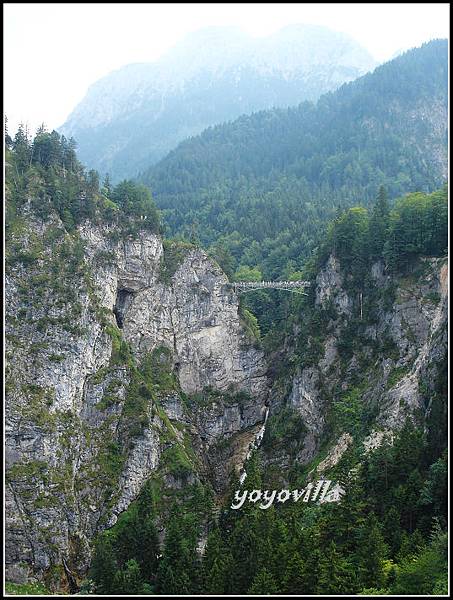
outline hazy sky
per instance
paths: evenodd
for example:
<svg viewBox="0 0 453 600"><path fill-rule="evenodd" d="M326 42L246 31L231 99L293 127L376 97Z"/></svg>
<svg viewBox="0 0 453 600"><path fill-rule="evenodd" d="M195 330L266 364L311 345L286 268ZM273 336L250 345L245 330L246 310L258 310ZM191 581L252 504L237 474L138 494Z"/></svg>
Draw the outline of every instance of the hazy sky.
<svg viewBox="0 0 453 600"><path fill-rule="evenodd" d="M292 23L319 24L347 33L369 50L378 61L387 60L398 50L412 47L437 37L448 37L449 3L423 4L364 3L360 4L237 4L233 3L219 4L106 4L68 3L50 4L4 3L4 105L12 134L21 120L33 130L44 121L50 129L60 126L75 106L83 97L89 85L109 72L129 63L155 60L187 33L210 25L237 25L253 36L265 35Z"/></svg>

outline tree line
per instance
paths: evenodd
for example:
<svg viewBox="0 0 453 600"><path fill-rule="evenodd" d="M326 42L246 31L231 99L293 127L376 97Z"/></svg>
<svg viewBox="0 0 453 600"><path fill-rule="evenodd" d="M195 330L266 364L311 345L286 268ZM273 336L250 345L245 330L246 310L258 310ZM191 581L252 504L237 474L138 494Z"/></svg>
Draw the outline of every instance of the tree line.
<svg viewBox="0 0 453 600"><path fill-rule="evenodd" d="M162 508L151 495L152 485L147 485L138 500L112 529L99 535L89 576L94 582L94 592L101 594L361 594L443 594L447 588L447 490L446 483L447 459L444 451L434 459L427 437L408 421L392 443L386 442L379 448L361 458L361 463L352 476L350 458L338 465L333 476L343 483L347 492L340 503L314 506L302 503L289 503L263 510L249 502L236 512L225 506L218 519L209 516L208 506L175 498L165 518L165 539L162 547L158 542L156 523L162 520ZM265 489L266 482L259 456L255 455L247 466L246 489ZM204 554L196 550L202 532L202 522L210 524ZM235 479L231 485L230 498L239 484Z"/></svg>
<svg viewBox="0 0 453 600"><path fill-rule="evenodd" d="M73 138L67 139L56 131L48 132L43 124L37 131L34 137L30 136L28 130L21 124L13 138L5 130L6 158L6 178L7 224L19 214L21 209L29 203L37 215L44 219L48 217L52 211L56 211L68 231L72 230L85 219L97 222L115 223L120 226L127 224L139 223L140 227L157 232L161 229L159 213L148 189L143 185L130 181L123 181L113 188L107 175L101 184L98 173L94 170L86 170L76 157L76 143Z"/></svg>

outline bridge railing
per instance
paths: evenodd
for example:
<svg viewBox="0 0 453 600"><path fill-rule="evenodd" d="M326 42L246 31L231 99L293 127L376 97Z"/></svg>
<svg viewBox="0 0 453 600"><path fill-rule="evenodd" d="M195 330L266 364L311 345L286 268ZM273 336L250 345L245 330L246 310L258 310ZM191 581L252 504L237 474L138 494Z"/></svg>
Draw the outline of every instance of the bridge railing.
<svg viewBox="0 0 453 600"><path fill-rule="evenodd" d="M306 281L262 281L258 282L233 282L229 284L237 294L262 289L273 289L289 291L298 294L307 295L303 290L310 286L310 282Z"/></svg>
<svg viewBox="0 0 453 600"><path fill-rule="evenodd" d="M310 282L306 281L268 281L252 282L246 281L248 282L233 282L229 284L235 288L296 288L302 287L304 288L310 286Z"/></svg>

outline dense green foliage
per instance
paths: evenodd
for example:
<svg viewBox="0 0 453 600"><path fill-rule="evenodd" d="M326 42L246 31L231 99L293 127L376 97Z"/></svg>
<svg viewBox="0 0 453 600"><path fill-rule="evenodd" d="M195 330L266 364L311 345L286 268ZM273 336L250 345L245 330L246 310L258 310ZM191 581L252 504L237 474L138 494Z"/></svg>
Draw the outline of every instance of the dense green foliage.
<svg viewBox="0 0 453 600"><path fill-rule="evenodd" d="M120 517L114 527L100 535L96 542L94 555L89 575L94 580L96 593L105 594L161 594L192 593L199 589L201 572L196 550L197 541L201 531L201 524L211 510L211 498L209 489L199 484L188 486L179 495L164 487L159 477L155 477L144 486L139 497ZM165 517L166 538L162 554L158 540L158 522Z"/></svg>
<svg viewBox="0 0 453 600"><path fill-rule="evenodd" d="M379 67L373 72L322 97L316 105L306 102L295 108L260 112L208 129L199 136L187 140L141 178L152 190L158 205L163 211L169 232L190 239L197 239L220 257L219 262L229 275L246 267L259 269L265 279L288 279L292 273L299 271L322 237L326 222L334 218L338 207L344 208L359 204L366 206L374 201L380 185L385 186L391 199L409 192L421 191L429 192L443 184L446 170L446 134L433 134L446 119L447 95L447 40L437 40L409 52Z"/></svg>
<svg viewBox="0 0 453 600"><path fill-rule="evenodd" d="M114 590L123 594L134 594L145 593L150 590L143 589L144 577L146 573L155 571L157 562L158 546L157 532L155 528L153 516L155 502L154 489L148 485L143 490L139 499L129 507L128 511L122 514L115 527L102 535L97 541L94 558L91 567L91 574L96 582L96 592L106 594Z"/></svg>
<svg viewBox="0 0 453 600"><path fill-rule="evenodd" d="M93 222L115 224L131 232L137 231L138 227L159 231L160 227L159 215L148 189L142 185L129 181L122 182L112 189L107 177L101 187L97 172L92 170L87 172L77 159L75 151L76 143L72 138L68 140L54 131L48 133L43 125L32 139L21 124L12 140L8 133L6 137L6 230L12 227L21 210L29 206L39 218L45 219L55 212L59 215L66 229L71 231L84 220L89 219Z"/></svg>
<svg viewBox="0 0 453 600"><path fill-rule="evenodd" d="M448 190L446 185L441 189L430 194L420 192L409 194L397 200L394 207L390 209L387 203L385 191L381 186L376 203L370 210L362 207L355 207L341 213L329 226L327 235L317 255L317 267L321 266L323 261L331 254L338 258L344 271L353 276L353 281L357 284L364 281L366 273L374 261L382 259L390 271L403 272L413 265L416 259L422 256L440 257L447 254L448 244Z"/></svg>
<svg viewBox="0 0 453 600"><path fill-rule="evenodd" d="M414 193L398 201L394 209L390 214L387 238L384 245L383 253L387 263L394 269L403 268L409 265L418 256L441 256L447 253L448 235L448 205L447 190L446 186L441 190L428 195L421 193Z"/></svg>
<svg viewBox="0 0 453 600"><path fill-rule="evenodd" d="M350 318L339 320L334 304L316 305L314 284L305 296L281 295L276 291L259 291L241 298L239 314L250 340L273 353L268 375L278 384L291 378L297 368L315 365L322 355L327 331L334 322L339 369L338 384L326 401L324 443L347 431L355 441L329 475L343 485L347 493L339 504L288 503L265 510L249 503L236 512L227 507L239 483L233 476L224 508L214 512L210 485L201 469L187 431L170 422L159 401L165 393L179 394L187 410L208 408L220 395L225 404L241 404L241 394L229 395L207 389L192 396L181 394L170 349L157 347L137 364L118 327L104 326L112 341L111 362L99 375L121 365L130 371L120 427L125 440L132 441L150 424L150 415L159 415L158 435L163 446L157 471L115 525L98 536L89 575L97 594L243 594L441 594L447 591L447 428L446 361L439 363L436 381L420 382L420 393L426 408L427 421L409 420L393 440L366 454L361 443L375 423L375 409L361 400L382 357L395 366L400 355L389 335L370 342L365 330L377 321L377 310L394 305L393 282L380 289L369 273L377 260L395 282L421 268L425 257L443 257L447 250L448 186L436 190L443 179L426 158L426 148L406 142L406 108L445 101L445 42L433 42L322 98L316 106L306 103L294 110L259 113L213 129L179 147L149 175L171 230L191 241L165 241L160 279L168 284L186 253L200 241L233 279L247 281L276 278L313 280L331 256L339 261L345 289L355 301ZM96 171L85 172L75 156L75 142L40 128L32 142L21 126L13 139L7 136L6 165L7 236L21 228L21 214L30 207L42 220L58 215L72 242L55 244L62 234L50 231L49 245L55 243L51 271L33 275L32 302L54 286L66 287L71 310L77 310L69 275L83 272L83 250L76 228L87 219L100 224L114 224L126 235L144 227L159 232L159 214L146 187L127 180L112 188L107 177L101 187ZM298 412L284 404L269 417L263 444L247 463L246 489L272 489L275 474L261 465L262 454L284 451L292 462L286 480L302 489L323 453L303 468L296 459L307 432ZM125 449L106 436L96 458L98 469L93 473L110 502L125 463ZM8 264L34 264L44 245L31 234L27 249L12 245ZM36 410L36 400L44 398L45 390L29 385L29 414L34 423L51 428L51 418ZM45 471L45 463L34 461L13 467L8 476L17 476ZM388 389L404 377L407 367L395 367L384 382ZM96 408L106 409L116 401L114 380ZM9 585L9 593L45 593L41 585L26 588ZM422 141L429 133L419 121L410 132ZM347 373L352 357L359 363L354 376ZM198 552L200 539L208 533L205 553ZM37 330L46 330L48 316L40 319ZM76 335L69 315L63 325ZM58 363L62 356L50 354L49 361ZM181 485L165 487L168 479ZM426 302L439 302L434 294Z"/></svg>
<svg viewBox="0 0 453 600"><path fill-rule="evenodd" d="M348 462L338 465L335 476L345 485L346 493L341 503L320 505L290 502L264 510L249 502L238 512L225 507L218 522L210 527L205 554L201 557L195 550L201 519L208 517L202 494L193 496L188 487L186 500L173 505L167 517L165 543L160 557L152 522L158 508L151 484L146 487L138 502L125 513L113 529L103 534L98 541L91 572L98 593L225 594L324 594L390 593L409 594L420 592L429 594L444 588L447 569L446 525L447 507L446 478L436 472L446 473L447 463L444 453L431 465L425 459L429 455L427 438L408 421L393 443L386 443L370 454L361 456L361 466L352 476ZM264 489L263 475L257 455L249 463L246 489Z"/></svg>
<svg viewBox="0 0 453 600"><path fill-rule="evenodd" d="M380 188L374 205L368 207L354 207L337 212L336 218L329 223L315 253L306 261L303 269L286 275L282 279L304 279L312 281L331 255L339 260L342 271L346 276L345 285L350 291L364 294L363 315L366 321L372 318L372 312L376 310L377 291L370 275L372 264L381 260L387 272L401 275L409 271L422 256L441 257L447 255L448 233L448 190L445 184L442 189L428 194L419 192L409 194L397 200L391 209L384 188ZM304 345L310 333L319 329L321 315L318 310L313 316L316 322L310 324L305 301L279 291L260 290L246 295L241 299L244 308L256 315L266 348L269 344L275 349L281 341L283 331L290 331L299 312L303 311L304 319L299 325L303 330ZM236 280L261 280L260 270L242 266L235 273ZM306 346L307 351L316 359L316 352Z"/></svg>

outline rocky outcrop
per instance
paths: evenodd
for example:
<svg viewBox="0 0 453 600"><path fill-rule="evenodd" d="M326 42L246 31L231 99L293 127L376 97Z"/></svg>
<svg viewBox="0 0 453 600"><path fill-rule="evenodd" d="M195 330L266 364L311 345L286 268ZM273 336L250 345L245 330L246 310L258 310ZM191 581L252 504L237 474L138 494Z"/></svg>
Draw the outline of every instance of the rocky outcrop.
<svg viewBox="0 0 453 600"><path fill-rule="evenodd" d="M348 295L343 286L344 280L339 261L334 255L330 255L324 269L317 275L316 282L316 298L315 303L319 306L325 306L330 299L332 301L339 314L351 315L352 305L352 300Z"/></svg>
<svg viewBox="0 0 453 600"><path fill-rule="evenodd" d="M327 457L319 463L319 464L316 468L316 475L320 474L336 465L349 447L352 444L353 440L352 436L348 433L343 433L330 451Z"/></svg>
<svg viewBox="0 0 453 600"><path fill-rule="evenodd" d="M225 476L212 482L220 490L241 456L235 451L217 470L215 446L220 442L236 441L262 422L267 392L266 368L263 356L244 331L238 312L238 301L221 269L199 249L183 251L171 277L165 270L165 251L160 237L144 230L132 237L124 236L114 227L85 224L69 236L56 218L44 224L30 216L16 243L34 259L22 259L12 253L8 264L7 295L7 396L6 415L7 521L7 577L18 583L32 577L45 578L48 585L60 589L66 587L63 564L82 577L90 562L91 541L97 532L113 524L119 514L136 498L145 482L158 469L166 469L163 457L171 446L191 439L198 459L192 458L192 481L219 471ZM174 392L167 393L158 379L146 385L136 381L137 368L158 349L165 353ZM178 478L169 472L165 479L169 485L179 486ZM203 402L195 395L204 394Z"/></svg>
<svg viewBox="0 0 453 600"><path fill-rule="evenodd" d="M203 251L196 249L187 255L171 279L171 285L159 283L141 288L134 296L124 316L124 336L139 354L148 352L160 344L174 351L182 390L187 393L199 392L207 386L223 391L233 388L244 390L256 395L265 394L265 371L262 353L250 347L244 350L249 344L238 318L238 305L226 277L218 266L211 262Z"/></svg>
<svg viewBox="0 0 453 600"><path fill-rule="evenodd" d="M447 318L448 292L446 284L448 266L445 259L422 259L418 272L400 280L396 293L396 298L391 310L383 312L376 329L377 338L388 334L393 341L397 349L392 357L382 359L383 376L381 385L370 393L369 397L381 395L377 422L384 428L396 429L400 427L408 414L412 414L418 410L424 412L426 408L421 390L423 382L427 380L434 381L439 363L445 355L447 346Z"/></svg>
<svg viewBox="0 0 453 600"><path fill-rule="evenodd" d="M374 430L362 441L365 452L378 446L384 438L392 439L392 432L400 428L408 417L427 415L430 408L429 399L447 350L448 265L445 258L423 258L404 276L391 275L386 271L382 262L377 262L370 267L370 276L373 283L367 290L372 295L373 319L367 319L362 312L368 301L367 295L353 292L337 258L331 255L314 282L314 311L323 311L330 316L322 331L315 332L321 344L317 359L295 369L285 395L275 393L282 385L278 381L271 394L273 408L277 411L286 406L296 410L305 428L295 460L302 464L307 464L316 457L322 441L326 445L326 420L335 402L342 399L358 410L364 407L373 415ZM339 431L337 422L336 437L330 440L330 450L319 466L327 470L336 464L353 439L349 431ZM341 352L342 338L354 319L361 342L349 356ZM272 452L265 456L266 463L286 470L292 462L287 451L278 455L271 446ZM304 346L311 347L311 338L304 340Z"/></svg>
<svg viewBox="0 0 453 600"><path fill-rule="evenodd" d="M287 402L298 411L306 428L306 433L302 450L298 453L297 458L300 462L305 463L309 462L314 456L318 447L318 441L325 425L325 400L320 389L319 382L319 369L312 367L303 370L295 376L292 382L292 389Z"/></svg>

